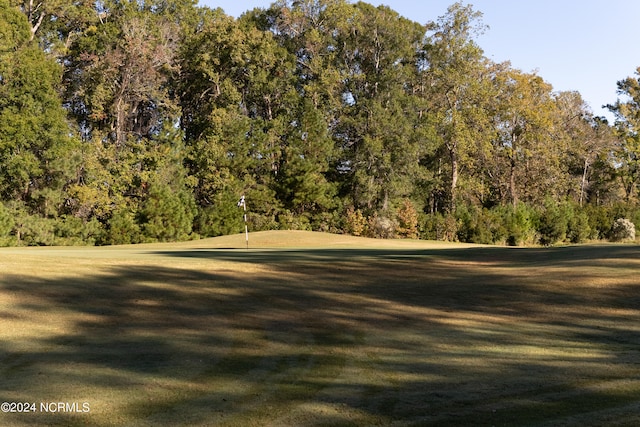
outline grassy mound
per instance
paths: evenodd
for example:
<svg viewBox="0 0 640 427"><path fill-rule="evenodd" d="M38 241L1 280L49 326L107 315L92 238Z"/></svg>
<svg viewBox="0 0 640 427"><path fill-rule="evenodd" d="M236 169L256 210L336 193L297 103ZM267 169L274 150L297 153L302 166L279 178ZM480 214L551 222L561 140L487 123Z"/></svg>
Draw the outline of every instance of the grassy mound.
<svg viewBox="0 0 640 427"><path fill-rule="evenodd" d="M389 240L368 238L309 231L266 231L249 233L249 249L274 248L333 248L337 247L352 248L408 248L412 247L420 248L473 247L478 245L418 240L407 240L395 239ZM185 242L179 245L194 247L223 248L235 248L242 249L246 248L245 234L238 234L206 239L193 242Z"/></svg>

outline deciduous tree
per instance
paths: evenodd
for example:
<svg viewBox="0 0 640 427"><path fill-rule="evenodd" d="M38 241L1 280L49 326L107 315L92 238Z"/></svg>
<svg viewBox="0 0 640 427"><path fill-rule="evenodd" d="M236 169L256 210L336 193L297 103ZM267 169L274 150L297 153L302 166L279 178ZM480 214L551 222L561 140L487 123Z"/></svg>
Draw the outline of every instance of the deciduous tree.
<svg viewBox="0 0 640 427"><path fill-rule="evenodd" d="M461 3L456 3L448 8L447 14L428 24L429 32L423 50L424 54L422 68L429 90L424 93L431 101L429 119L435 124L438 141L446 155L449 168L448 191L448 211L454 211L461 169L470 158L475 143L484 139L486 117L483 105L488 100L482 98L487 82L487 71L488 63L481 49L472 38L484 32L485 27L480 21L482 14Z"/></svg>
<svg viewBox="0 0 640 427"><path fill-rule="evenodd" d="M628 202L638 197L637 188L640 178L640 67L635 71L635 77L628 77L617 82L618 93L621 97L616 103L608 106L609 110L615 114L616 120L615 124L619 138L615 152L617 163L618 176L624 190L626 202Z"/></svg>

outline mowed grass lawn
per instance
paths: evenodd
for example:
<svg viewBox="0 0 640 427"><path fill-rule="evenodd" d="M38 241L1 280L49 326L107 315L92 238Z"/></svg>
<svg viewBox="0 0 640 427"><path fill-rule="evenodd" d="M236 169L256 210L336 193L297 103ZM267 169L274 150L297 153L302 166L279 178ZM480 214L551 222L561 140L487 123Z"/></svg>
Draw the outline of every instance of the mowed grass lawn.
<svg viewBox="0 0 640 427"><path fill-rule="evenodd" d="M235 426L374 425L574 426L595 425L640 425L640 246L608 245L543 248L509 248L362 239L301 232L252 233L251 249L244 249L244 235L184 243L96 248L0 248L0 402L36 403L35 413L0 413L0 426L62 425L127 426L189 425ZM64 410L41 411L41 403L62 402L69 404Z"/></svg>

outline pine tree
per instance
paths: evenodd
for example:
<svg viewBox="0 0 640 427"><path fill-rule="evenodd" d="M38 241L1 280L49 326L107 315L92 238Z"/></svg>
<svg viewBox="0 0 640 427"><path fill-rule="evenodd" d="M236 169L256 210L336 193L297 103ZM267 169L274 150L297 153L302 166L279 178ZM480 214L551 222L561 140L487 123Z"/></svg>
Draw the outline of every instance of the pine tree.
<svg viewBox="0 0 640 427"><path fill-rule="evenodd" d="M630 202L638 198L638 186L640 182L640 134L638 130L640 126L640 66L635 73L635 77L629 77L617 83L618 93L624 97L608 107L616 116L616 129L619 137L615 153L618 164L617 173L623 188L626 202Z"/></svg>
<svg viewBox="0 0 640 427"><path fill-rule="evenodd" d="M72 178L77 166L77 159L74 153L78 147L73 138L57 90L60 83L61 69L55 61L46 57L35 42L31 41L29 27L25 17L16 9L8 5L5 0L0 2L0 193L3 200L11 200L24 204L29 214L56 216L64 202L63 190Z"/></svg>

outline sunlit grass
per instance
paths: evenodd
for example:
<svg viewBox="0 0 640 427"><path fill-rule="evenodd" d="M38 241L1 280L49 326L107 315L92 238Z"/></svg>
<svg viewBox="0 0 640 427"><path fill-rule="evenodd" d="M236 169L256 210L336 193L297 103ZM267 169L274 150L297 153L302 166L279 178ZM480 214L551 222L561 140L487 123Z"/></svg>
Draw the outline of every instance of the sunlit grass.
<svg viewBox="0 0 640 427"><path fill-rule="evenodd" d="M640 420L640 278L640 249L636 246L590 246L517 249L407 241L383 241L313 233L252 233L249 250L244 249L244 235L193 242L101 248L8 248L0 250L0 402L89 402L90 413L0 413L1 425L392 425L632 425Z"/></svg>

